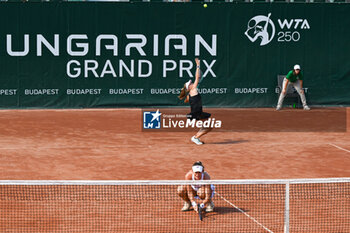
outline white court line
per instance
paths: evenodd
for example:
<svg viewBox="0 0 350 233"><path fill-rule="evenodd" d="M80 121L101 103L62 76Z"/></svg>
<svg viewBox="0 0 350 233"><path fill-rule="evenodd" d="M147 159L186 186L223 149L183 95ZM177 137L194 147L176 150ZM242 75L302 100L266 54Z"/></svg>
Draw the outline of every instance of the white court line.
<svg viewBox="0 0 350 233"><path fill-rule="evenodd" d="M250 219L256 223L256 224L260 226L265 230L270 233L274 233L272 231L259 222L254 218L249 215L243 211L243 210L236 206L232 203L226 199L221 195L215 191L216 194L225 201L239 211L245 215Z"/></svg>
<svg viewBox="0 0 350 233"><path fill-rule="evenodd" d="M330 145L339 149L347 152L350 153L350 150L345 149L332 143L327 143Z"/></svg>

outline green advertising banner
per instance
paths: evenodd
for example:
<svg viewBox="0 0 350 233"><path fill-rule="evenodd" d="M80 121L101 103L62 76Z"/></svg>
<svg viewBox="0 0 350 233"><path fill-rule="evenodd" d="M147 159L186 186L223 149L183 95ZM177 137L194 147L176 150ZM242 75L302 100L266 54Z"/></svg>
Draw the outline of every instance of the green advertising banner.
<svg viewBox="0 0 350 233"><path fill-rule="evenodd" d="M210 3L206 9L199 3L92 3L66 3L0 3L0 10L0 108L68 108L113 107L178 106L185 105L177 97L184 83L190 79L194 79L195 71L194 57L200 57L203 80L199 88L205 106L252 107L271 107L276 105L279 91L277 87L277 75L284 75L293 68L294 64L300 64L304 75L304 86L307 100L310 105L350 105L350 95L348 90L350 86L350 4L288 4Z"/></svg>

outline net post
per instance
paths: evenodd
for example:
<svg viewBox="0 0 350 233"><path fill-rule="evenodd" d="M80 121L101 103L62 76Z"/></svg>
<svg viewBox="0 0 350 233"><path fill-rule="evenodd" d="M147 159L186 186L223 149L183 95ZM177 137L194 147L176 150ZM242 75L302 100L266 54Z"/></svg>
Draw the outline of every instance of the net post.
<svg viewBox="0 0 350 233"><path fill-rule="evenodd" d="M284 233L289 233L289 204L290 184L289 182L286 182L285 187L285 203L284 220Z"/></svg>

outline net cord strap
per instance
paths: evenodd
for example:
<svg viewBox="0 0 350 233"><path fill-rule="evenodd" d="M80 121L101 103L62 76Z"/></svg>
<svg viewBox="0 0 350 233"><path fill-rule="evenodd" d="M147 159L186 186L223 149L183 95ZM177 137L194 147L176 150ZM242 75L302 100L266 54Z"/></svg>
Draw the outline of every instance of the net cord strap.
<svg viewBox="0 0 350 233"><path fill-rule="evenodd" d="M284 218L285 216L284 223L284 233L289 233L289 213L290 209L289 204L290 192L289 188L290 184L288 182L285 186L286 191L285 192L285 214Z"/></svg>

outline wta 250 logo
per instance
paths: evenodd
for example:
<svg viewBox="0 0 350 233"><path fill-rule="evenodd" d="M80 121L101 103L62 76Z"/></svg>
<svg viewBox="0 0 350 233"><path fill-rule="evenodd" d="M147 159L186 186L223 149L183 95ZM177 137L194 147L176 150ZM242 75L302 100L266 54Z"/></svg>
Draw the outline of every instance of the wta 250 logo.
<svg viewBox="0 0 350 233"><path fill-rule="evenodd" d="M276 28L275 24L271 18L271 12L267 16L263 15L258 15L253 17L248 21L247 28L244 34L245 34L250 41L254 43L258 40L260 47L268 44L274 39L276 32ZM307 19L277 19L279 29L277 33L277 42L298 42L301 37L301 31L306 29L310 29L309 23Z"/></svg>

